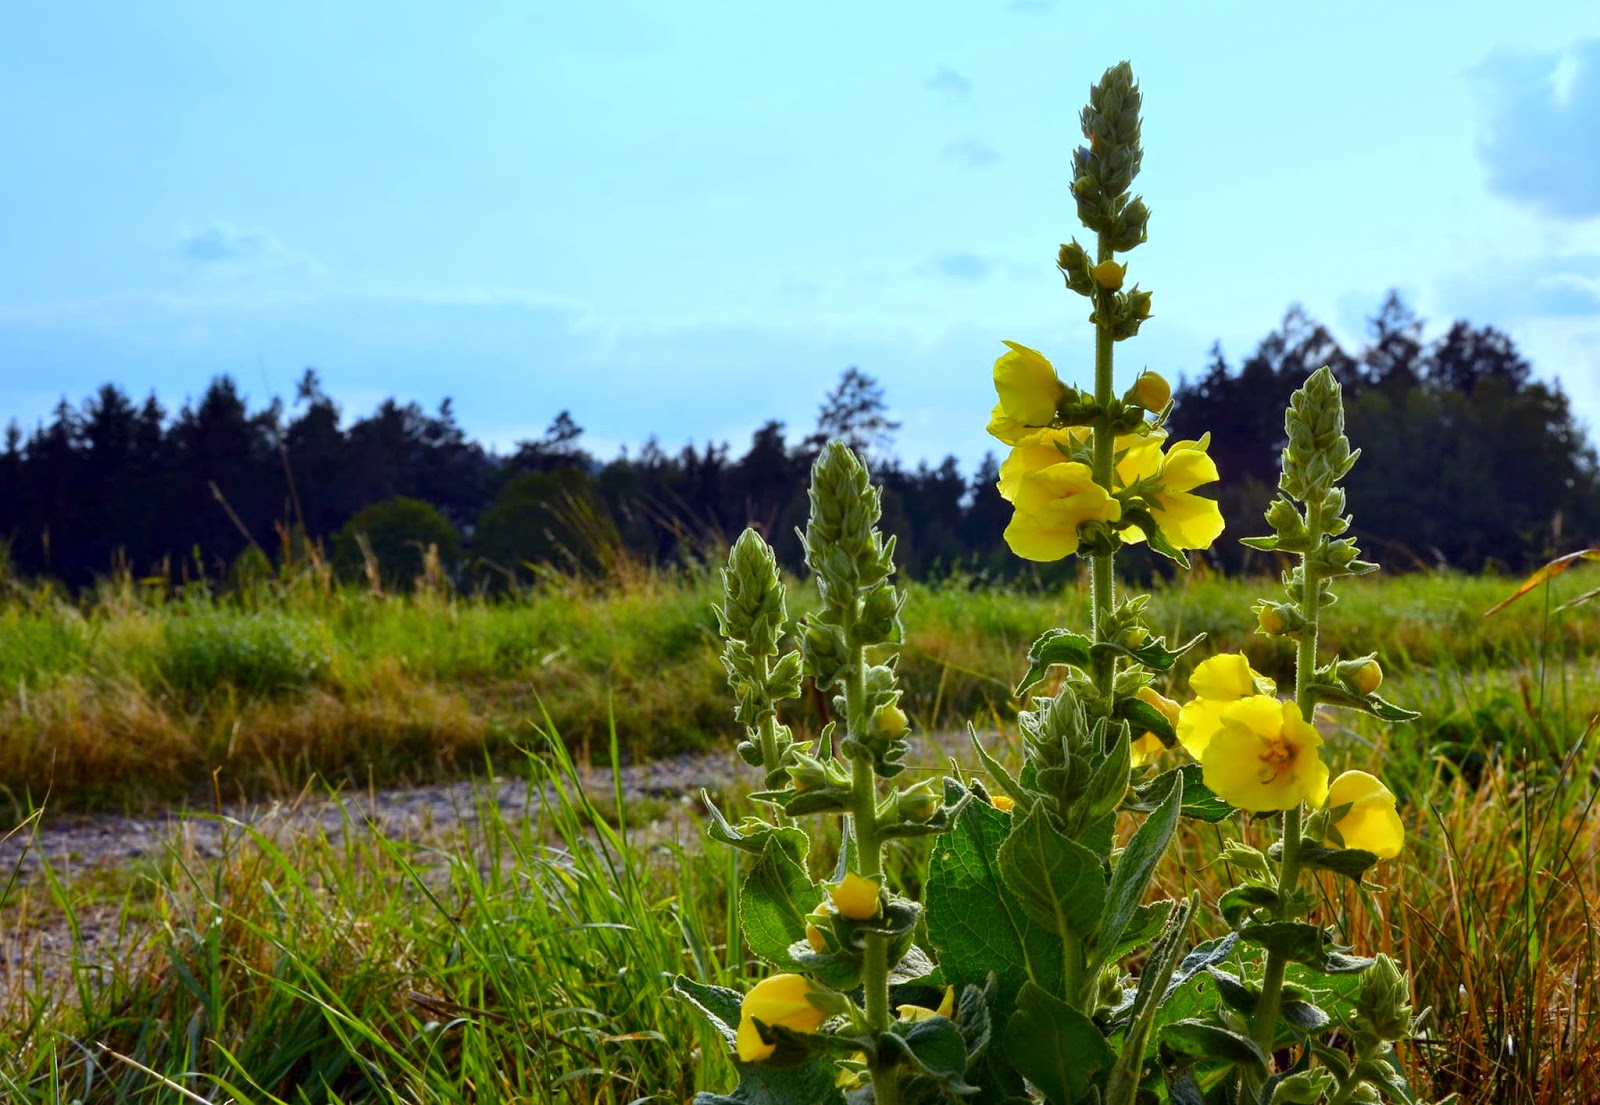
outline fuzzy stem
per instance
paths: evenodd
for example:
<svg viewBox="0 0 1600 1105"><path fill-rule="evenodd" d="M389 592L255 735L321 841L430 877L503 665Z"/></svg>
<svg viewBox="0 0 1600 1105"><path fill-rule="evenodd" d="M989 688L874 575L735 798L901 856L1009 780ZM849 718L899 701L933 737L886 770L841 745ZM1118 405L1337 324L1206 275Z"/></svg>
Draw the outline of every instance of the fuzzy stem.
<svg viewBox="0 0 1600 1105"><path fill-rule="evenodd" d="M1316 666L1320 605L1320 581L1309 555L1303 555L1300 607L1305 624L1297 642L1295 700L1304 721L1314 724L1315 699L1312 684ZM1276 1029L1287 962L1286 957L1275 951L1269 952L1254 1024L1254 1038L1269 1055L1276 1037ZM1301 803L1284 812L1282 844L1276 915L1285 920L1289 902L1298 890L1303 812ZM1318 503L1307 507L1307 526L1319 544L1323 541L1322 508Z"/></svg>
<svg viewBox="0 0 1600 1105"><path fill-rule="evenodd" d="M1114 435L1111 431L1109 409L1114 393L1113 364L1113 336L1105 324L1099 323L1096 329L1094 398L1102 410L1093 427L1093 480L1109 493L1113 492ZM1093 636L1097 642L1103 640L1104 627L1110 616L1115 600L1114 552L1091 557L1092 615ZM1112 692L1115 675L1115 657L1107 653L1093 660L1093 678L1097 691L1108 700ZM1103 319L1109 317L1113 293L1104 289L1096 289L1097 316ZM1097 240L1097 261L1102 262L1111 259L1113 253L1108 232L1101 231Z"/></svg>
<svg viewBox="0 0 1600 1105"><path fill-rule="evenodd" d="M769 710L760 720L758 732L764 772L763 787L774 787L773 777L779 766L776 729L776 704L767 699ZM757 669L761 684L765 687L770 675L770 663L764 655L757 660ZM775 811L774 821L780 826L789 824L790 819L779 806Z"/></svg>
<svg viewBox="0 0 1600 1105"><path fill-rule="evenodd" d="M856 751L852 762L853 806L852 822L858 872L863 878L882 882L882 846L878 834L876 777L871 756L863 751ZM866 1018L874 1034L886 1033L890 1025L888 987L887 938L879 934L868 933L863 951L862 980ZM852 737L861 740L870 721L865 710L865 649L856 649L846 682L847 724ZM870 1071L876 1105L899 1105L898 1067L874 1065Z"/></svg>

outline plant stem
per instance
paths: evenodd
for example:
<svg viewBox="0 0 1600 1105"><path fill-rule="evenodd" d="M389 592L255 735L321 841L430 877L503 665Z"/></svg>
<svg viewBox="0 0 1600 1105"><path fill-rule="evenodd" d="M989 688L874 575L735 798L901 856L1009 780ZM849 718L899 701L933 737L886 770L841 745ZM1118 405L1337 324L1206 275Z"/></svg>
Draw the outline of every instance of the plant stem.
<svg viewBox="0 0 1600 1105"><path fill-rule="evenodd" d="M759 726L759 737L764 773L763 786L769 788L775 785L772 778L779 766L776 731L776 706L768 699L769 712L761 719ZM757 662L761 685L765 686L770 676L770 666L766 657L760 657ZM781 808L776 808L774 820L780 826L788 825L790 819Z"/></svg>
<svg viewBox="0 0 1600 1105"><path fill-rule="evenodd" d="M1304 721L1314 724L1315 699L1311 688L1316 666L1320 602L1319 578L1308 554L1302 557L1302 588L1299 606L1306 624L1297 642L1295 700ZM1274 1041L1288 959L1279 952L1269 952L1254 1020L1254 1039L1270 1055ZM1277 906L1274 911L1279 920L1286 919L1290 901L1298 890L1303 810L1301 803L1284 812ZM1323 541L1321 506L1318 502L1307 506L1307 526L1319 544Z"/></svg>
<svg viewBox="0 0 1600 1105"><path fill-rule="evenodd" d="M883 876L882 847L878 834L876 777L871 756L863 751L857 751L852 758L853 812L852 817L858 874L867 879L881 882ZM862 981L866 1017L874 1034L886 1033L890 1025L888 986L887 939L883 935L868 933L863 951ZM865 709L865 649L857 649L846 682L847 725L853 737L861 740L870 721ZM870 1071L876 1105L899 1105L898 1067L880 1066L875 1063Z"/></svg>
<svg viewBox="0 0 1600 1105"><path fill-rule="evenodd" d="M1113 399L1113 340L1111 332L1104 324L1096 324L1094 396L1102 411L1093 428L1093 480L1110 494L1113 490L1114 435L1110 429L1109 406ZM1104 627L1111 614L1115 599L1114 553L1091 557L1092 615L1093 636L1097 642L1103 640ZM1115 673L1115 657L1104 653L1093 660L1094 685L1102 696L1109 698L1113 688ZM1108 318L1113 293L1104 289L1096 289L1097 317ZM1099 232L1097 242L1097 261L1102 262L1113 257L1109 233Z"/></svg>

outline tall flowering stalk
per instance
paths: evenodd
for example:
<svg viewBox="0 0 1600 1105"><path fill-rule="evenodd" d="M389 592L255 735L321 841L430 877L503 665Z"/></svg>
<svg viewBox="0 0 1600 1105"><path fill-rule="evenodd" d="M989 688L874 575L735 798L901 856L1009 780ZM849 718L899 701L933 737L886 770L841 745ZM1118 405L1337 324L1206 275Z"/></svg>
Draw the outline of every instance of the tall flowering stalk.
<svg viewBox="0 0 1600 1105"><path fill-rule="evenodd" d="M1295 557L1298 564L1284 576L1284 600L1262 600L1255 605L1258 633L1296 641L1294 697L1283 701L1241 654L1215 656L1199 665L1189 680L1196 697L1180 710L1179 741L1202 764L1204 784L1239 809L1280 815L1280 838L1266 854L1235 843L1227 856L1251 877L1222 898L1222 908L1242 944L1264 952L1259 983L1237 977L1233 1012L1243 1014L1262 1063L1244 1073L1246 1087L1256 1088L1273 1073L1272 1055L1306 1020L1303 985L1288 1000L1287 971L1295 963L1308 975L1363 974L1356 1017L1365 1026L1354 1065L1325 1050L1318 1085L1346 1101L1363 1085L1390 1088L1393 1069L1374 1061L1401 1032L1380 1039L1370 1025L1409 1025L1409 1011L1394 1003L1405 996L1392 962L1352 956L1321 928L1304 922L1312 903L1300 884L1306 871L1323 868L1357 880L1377 861L1399 855L1404 837L1393 794L1368 772L1348 771L1331 783L1314 717L1320 704L1358 709L1392 722L1416 717L1377 696L1383 674L1375 655L1318 663L1318 637L1323 610L1334 603L1333 581L1378 570L1345 534L1351 524L1340 482L1359 458L1345 435L1341 388L1327 367L1315 372L1292 397L1286 416L1280 494L1266 513L1273 535L1244 541L1252 547Z"/></svg>
<svg viewBox="0 0 1600 1105"><path fill-rule="evenodd" d="M1375 695L1383 673L1372 656L1317 665L1317 625L1333 579L1370 570L1347 538L1340 479L1355 459L1345 440L1337 385L1325 369L1311 378L1290 407L1282 497L1268 514L1276 534L1252 543L1302 560L1286 580L1287 600L1257 606L1260 631L1297 639L1296 697L1288 702L1238 654L1209 657L1190 676L1194 699L1181 708L1159 688L1191 642L1171 647L1145 623L1146 595L1117 596L1115 553L1136 542L1180 563L1223 531L1217 504L1196 491L1218 479L1208 440L1167 441L1168 384L1149 371L1117 394L1112 352L1150 317L1150 292L1125 287L1123 254L1147 240L1148 209L1129 190L1141 163L1139 89L1126 62L1106 71L1080 117L1087 144L1074 152L1072 194L1095 249L1069 242L1056 257L1069 290L1089 299L1096 341L1093 391L1067 386L1039 351L1011 341L993 367L997 399L988 430L1009 446L998 489L1015 508L1003 538L1018 556L1041 562L1078 554L1091 562L1091 635L1051 628L1034 642L1017 692L1023 763L1014 776L975 738L985 778L964 773L900 790L909 726L894 672L903 597L892 582L894 541L879 534L880 493L849 449L829 444L814 464L804 545L820 604L799 626L790 625L772 550L751 531L732 548L719 617L743 760L763 773L753 798L772 812L731 824L711 803L710 835L748 856L737 905L741 934L763 970L744 993L680 977L673 987L726 1042L739 1082L731 1097L702 1092L699 1105L849 1105L956 1102L1134 1105L1151 1100L1278 1105L1408 1099L1387 1053L1412 1024L1403 975L1386 958L1360 959L1308 923L1302 872L1322 868L1355 878L1402 847L1393 797L1375 776L1351 771L1330 783L1313 714L1318 704L1359 708L1394 720L1408 716ZM1146 900L1182 819L1222 822L1239 810L1282 813L1282 840L1265 852L1231 841L1223 857L1246 878L1218 902L1229 932L1190 947L1198 899ZM777 715L806 677L830 697L834 719L808 744L796 740ZM935 835L917 901L891 882L885 857L898 838ZM839 817L842 848L831 878L812 877L810 818ZM1314 984L1318 975L1362 974L1342 997ZM1280 1072L1273 1055L1286 1041L1300 1053ZM1180 743L1198 763L1170 764ZM1054 694L1027 697L1054 675Z"/></svg>

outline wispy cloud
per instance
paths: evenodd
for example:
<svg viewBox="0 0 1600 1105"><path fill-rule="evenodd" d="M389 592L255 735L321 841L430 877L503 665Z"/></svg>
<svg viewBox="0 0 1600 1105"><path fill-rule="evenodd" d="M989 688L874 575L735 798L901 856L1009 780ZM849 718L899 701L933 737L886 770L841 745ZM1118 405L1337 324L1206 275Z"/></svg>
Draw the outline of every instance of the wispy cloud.
<svg viewBox="0 0 1600 1105"><path fill-rule="evenodd" d="M971 81L948 65L939 67L934 74L924 81L924 87L951 102L965 100L971 97L973 90L973 85Z"/></svg>
<svg viewBox="0 0 1600 1105"><path fill-rule="evenodd" d="M180 240L180 253L190 260L204 263L250 261L275 258L286 255L287 251L272 233L259 227L242 227L226 221L216 220L197 227L184 227Z"/></svg>
<svg viewBox="0 0 1600 1105"><path fill-rule="evenodd" d="M936 255L927 262L925 269L936 275L947 279L974 282L986 279L993 272L994 265L991 260L975 253L967 251L953 251Z"/></svg>
<svg viewBox="0 0 1600 1105"><path fill-rule="evenodd" d="M942 156L947 160L968 168L982 168L995 164L1001 159L998 151L993 147L979 138L969 136L949 143L942 149Z"/></svg>
<svg viewBox="0 0 1600 1105"><path fill-rule="evenodd" d="M1564 53L1497 51L1472 71L1486 114L1478 151L1493 191L1562 219L1582 219L1600 215L1600 144L1593 139L1600 131L1600 38L1576 44Z"/></svg>

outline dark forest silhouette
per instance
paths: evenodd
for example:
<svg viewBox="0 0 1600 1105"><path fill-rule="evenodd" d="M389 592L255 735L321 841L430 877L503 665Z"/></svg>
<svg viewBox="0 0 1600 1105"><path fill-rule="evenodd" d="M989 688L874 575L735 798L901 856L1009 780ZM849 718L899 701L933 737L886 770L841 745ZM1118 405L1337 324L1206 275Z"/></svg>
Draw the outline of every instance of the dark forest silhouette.
<svg viewBox="0 0 1600 1105"><path fill-rule="evenodd" d="M907 468L892 456L893 423L883 391L870 376L850 368L822 407L815 432L791 440L783 421L767 421L737 459L724 442L667 453L653 438L634 454L601 463L582 449L582 427L561 411L544 435L501 457L465 437L447 400L434 412L391 399L349 425L308 368L292 401L251 411L230 377L217 377L200 398L170 417L153 396L139 404L110 383L76 409L65 400L29 435L12 421L0 455L0 565L13 575L54 578L76 587L115 570L180 578L224 578L245 560L294 558L308 535L346 575L360 573L368 547L394 583L405 584L421 570L421 549L432 543L463 586L496 586L547 565L566 571L601 573L615 558L665 564L718 546L751 523L771 537L787 567L800 567L793 527L804 518L806 473L823 440L838 437L867 452L885 491L885 529L899 538L897 558L907 576L925 578L959 570L985 579L1041 572L1009 555L999 538L1010 512L995 490L998 460L991 454L969 479L952 458ZM1298 307L1236 368L1214 346L1208 367L1178 384L1170 427L1181 438L1210 430L1228 531L1209 558L1230 570L1250 563L1235 539L1258 533L1277 468L1286 399L1313 369L1328 364L1345 386L1350 436L1364 453L1348 482L1358 535L1391 566L1522 567L1554 550L1600 538L1600 486L1596 457L1559 386L1539 382L1505 333L1459 321L1433 343L1422 342L1422 322L1391 292L1371 324L1369 345L1352 354Z"/></svg>

